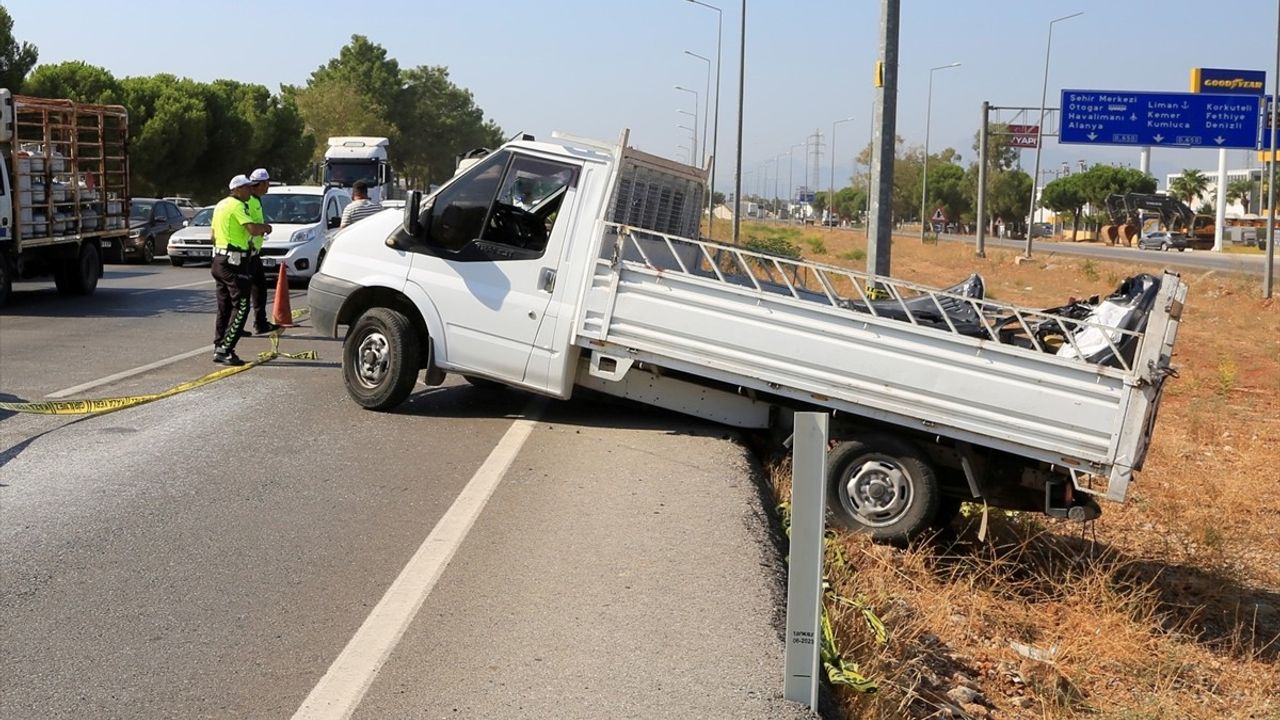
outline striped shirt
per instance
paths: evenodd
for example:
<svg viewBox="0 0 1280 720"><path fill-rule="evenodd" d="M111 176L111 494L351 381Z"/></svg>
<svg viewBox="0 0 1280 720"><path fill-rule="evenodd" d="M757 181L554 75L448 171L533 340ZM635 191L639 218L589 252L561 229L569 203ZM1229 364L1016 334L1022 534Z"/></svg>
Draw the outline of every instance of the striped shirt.
<svg viewBox="0 0 1280 720"><path fill-rule="evenodd" d="M340 224L340 228L345 228L356 222L379 212L383 209L380 203L366 199L357 199L348 204L343 213Z"/></svg>

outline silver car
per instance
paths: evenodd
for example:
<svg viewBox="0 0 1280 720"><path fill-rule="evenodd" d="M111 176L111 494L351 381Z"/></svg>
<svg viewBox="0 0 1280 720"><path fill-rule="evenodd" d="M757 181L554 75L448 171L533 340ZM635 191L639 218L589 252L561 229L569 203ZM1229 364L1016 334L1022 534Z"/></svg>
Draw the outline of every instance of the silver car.
<svg viewBox="0 0 1280 720"><path fill-rule="evenodd" d="M214 207L208 206L199 210L192 219L186 222L186 226L172 235L169 240L167 254L172 265L176 267L181 267L188 262L200 261L204 262L211 261L213 244L211 221Z"/></svg>

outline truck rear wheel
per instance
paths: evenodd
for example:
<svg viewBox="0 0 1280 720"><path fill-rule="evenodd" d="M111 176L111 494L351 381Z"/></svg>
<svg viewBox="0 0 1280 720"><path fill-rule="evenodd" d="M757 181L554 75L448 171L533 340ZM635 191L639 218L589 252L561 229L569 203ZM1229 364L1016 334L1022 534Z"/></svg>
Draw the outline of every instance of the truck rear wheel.
<svg viewBox="0 0 1280 720"><path fill-rule="evenodd" d="M89 240L82 243L75 259L64 260L54 273L55 284L59 292L66 295L89 295L95 291L102 272L101 260L96 241Z"/></svg>
<svg viewBox="0 0 1280 720"><path fill-rule="evenodd" d="M368 310L359 318L348 333L343 345L343 376L349 394L361 407L382 411L391 410L403 402L413 389L420 367L420 343L413 325L403 314L390 308L378 307Z"/></svg>
<svg viewBox="0 0 1280 720"><path fill-rule="evenodd" d="M903 544L913 536L929 528L937 515L941 496L936 473L923 454L910 442L892 436L875 434L842 442L827 456L828 490L828 507L836 524L852 531L867 533L877 540Z"/></svg>
<svg viewBox="0 0 1280 720"><path fill-rule="evenodd" d="M7 257L2 253L0 253L0 307L2 307L7 303L12 286L12 272Z"/></svg>

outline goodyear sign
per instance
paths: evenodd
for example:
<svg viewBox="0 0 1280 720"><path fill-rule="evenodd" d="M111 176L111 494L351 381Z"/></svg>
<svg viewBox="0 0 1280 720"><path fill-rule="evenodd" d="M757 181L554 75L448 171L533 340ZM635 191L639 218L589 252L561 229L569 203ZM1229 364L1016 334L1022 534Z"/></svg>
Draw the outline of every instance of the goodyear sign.
<svg viewBox="0 0 1280 720"><path fill-rule="evenodd" d="M1191 73L1191 92L1196 93L1221 94L1237 94L1259 96L1264 95L1265 89L1266 73L1262 71L1204 68L1192 68Z"/></svg>

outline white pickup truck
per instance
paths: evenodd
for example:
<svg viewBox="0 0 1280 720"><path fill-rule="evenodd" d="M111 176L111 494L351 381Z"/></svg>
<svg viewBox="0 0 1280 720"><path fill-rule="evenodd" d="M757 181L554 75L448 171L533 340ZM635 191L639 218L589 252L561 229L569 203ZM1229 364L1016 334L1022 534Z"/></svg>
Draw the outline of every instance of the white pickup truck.
<svg viewBox="0 0 1280 720"><path fill-rule="evenodd" d="M832 517L842 524L896 542L950 517L964 500L1082 520L1098 516L1097 496L1120 502L1147 451L1186 293L1177 275L1137 276L1104 301L1038 311L984 300L980 277L944 290L697 239L705 186L703 171L630 149L625 132L617 145L563 137L510 142L454 177L428 198L412 193L403 212L384 211L340 234L308 291L313 323L331 337L347 326L342 363L346 387L356 402L369 409L391 410L409 396L422 369L428 384L440 384L450 371L479 384L502 383L564 400L580 387L746 428L771 428L786 436L793 411L820 409L833 414L829 475Z"/></svg>

